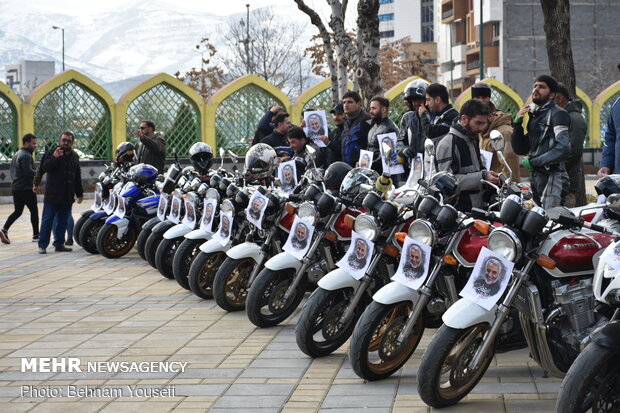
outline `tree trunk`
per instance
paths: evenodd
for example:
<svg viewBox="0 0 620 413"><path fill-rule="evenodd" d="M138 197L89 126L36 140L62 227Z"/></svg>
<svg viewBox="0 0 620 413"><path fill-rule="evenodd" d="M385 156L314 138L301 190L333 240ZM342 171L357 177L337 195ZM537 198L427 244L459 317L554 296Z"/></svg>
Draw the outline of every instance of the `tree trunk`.
<svg viewBox="0 0 620 413"><path fill-rule="evenodd" d="M355 75L359 83L363 98L367 107L371 98L376 95L383 95L383 90L380 75L380 67L379 48L380 44L378 12L379 10L379 0L359 0L358 5L358 17L357 21L358 31L358 58L355 69Z"/></svg>
<svg viewBox="0 0 620 413"><path fill-rule="evenodd" d="M540 0L544 17L544 28L546 36L546 47L551 75L566 86L573 97L576 96L576 81L574 64L571 45L570 32L570 7L569 0Z"/></svg>

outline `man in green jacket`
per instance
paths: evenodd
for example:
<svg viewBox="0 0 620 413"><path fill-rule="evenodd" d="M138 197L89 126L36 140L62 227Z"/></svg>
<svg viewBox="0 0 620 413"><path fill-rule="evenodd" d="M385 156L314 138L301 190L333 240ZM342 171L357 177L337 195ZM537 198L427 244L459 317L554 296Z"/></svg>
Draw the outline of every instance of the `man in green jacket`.
<svg viewBox="0 0 620 413"><path fill-rule="evenodd" d="M138 151L138 162L151 165L158 169L159 174L164 173L165 160L167 151L166 146L166 142L159 132L155 132L155 123L149 120L140 122L140 128L133 133L140 140L141 145Z"/></svg>

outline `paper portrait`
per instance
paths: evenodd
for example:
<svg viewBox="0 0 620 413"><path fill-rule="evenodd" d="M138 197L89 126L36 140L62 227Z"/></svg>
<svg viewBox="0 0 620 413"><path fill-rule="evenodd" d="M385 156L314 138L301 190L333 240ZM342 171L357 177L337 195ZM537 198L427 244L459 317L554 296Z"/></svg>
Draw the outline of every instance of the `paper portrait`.
<svg viewBox="0 0 620 413"><path fill-rule="evenodd" d="M213 222L216 210L217 205L215 199L205 199L204 202L203 213L200 226L200 230L207 232L213 232L212 230Z"/></svg>
<svg viewBox="0 0 620 413"><path fill-rule="evenodd" d="M95 212L99 211L101 209L103 202L102 198L102 194L99 192L95 192L95 196L93 204L91 207L91 210Z"/></svg>
<svg viewBox="0 0 620 413"><path fill-rule="evenodd" d="M377 137L379 145L382 163L384 172L388 171L392 175L396 175L404 173L404 169L403 165L399 164L397 158L397 152L396 148L397 142L397 137L396 133L392 132L391 133L378 135Z"/></svg>
<svg viewBox="0 0 620 413"><path fill-rule="evenodd" d="M430 271L431 247L420 243L407 236L403 245L398 269L393 276L392 280L408 287L416 290L420 288L426 279Z"/></svg>
<svg viewBox="0 0 620 413"><path fill-rule="evenodd" d="M487 170L491 170L492 159L493 157L493 152L488 151L480 149L481 156L484 166Z"/></svg>
<svg viewBox="0 0 620 413"><path fill-rule="evenodd" d="M285 193L292 193L294 189L297 184L296 164L294 160L290 161L279 163L278 170L278 177L281 183L280 189Z"/></svg>
<svg viewBox="0 0 620 413"><path fill-rule="evenodd" d="M314 231L314 227L296 216L290 231L289 236L283 248L283 250L288 252L300 260L304 258L311 245Z"/></svg>
<svg viewBox="0 0 620 413"><path fill-rule="evenodd" d="M362 278L365 274L366 270L370 264L375 244L367 240L354 231L352 231L351 239L351 243L346 253L340 261L336 265L349 273L353 277L358 280Z"/></svg>
<svg viewBox="0 0 620 413"><path fill-rule="evenodd" d="M171 204L171 208L168 220L176 224L180 224L180 218L182 201L181 198L175 196L175 197L172 198Z"/></svg>
<svg viewBox="0 0 620 413"><path fill-rule="evenodd" d="M372 168L373 158L373 153L372 151L364 150L360 150L359 167L371 169Z"/></svg>
<svg viewBox="0 0 620 413"><path fill-rule="evenodd" d="M114 211L116 207L116 194L112 192L109 197L107 203L104 204L103 208L106 213L106 214L111 215Z"/></svg>
<svg viewBox="0 0 620 413"><path fill-rule="evenodd" d="M327 146L317 137L322 136L328 136L328 131L326 114L324 110L318 111L310 111L304 112L304 116L305 126L304 130L308 138L312 140L318 147L323 147Z"/></svg>
<svg viewBox="0 0 620 413"><path fill-rule="evenodd" d="M120 218L124 218L126 211L125 198L123 197L118 197L117 200L117 207L115 210L114 215Z"/></svg>
<svg viewBox="0 0 620 413"><path fill-rule="evenodd" d="M418 183L419 179L424 179L424 163L422 154L418 153L415 158L411 159L411 168L409 176L407 181L406 186L410 188L414 188Z"/></svg>
<svg viewBox="0 0 620 413"><path fill-rule="evenodd" d="M620 270L620 240L609 245L601 255L600 258L615 270Z"/></svg>
<svg viewBox="0 0 620 413"><path fill-rule="evenodd" d="M167 211L168 200L166 196L161 195L159 201L157 212L157 216L159 220L163 222L166 218L166 209Z"/></svg>
<svg viewBox="0 0 620 413"><path fill-rule="evenodd" d="M460 293L461 296L474 302L487 310L491 310L502 296L507 287L511 277L514 263L505 259L494 253L486 247L483 247L477 260L468 282Z"/></svg>
<svg viewBox="0 0 620 413"><path fill-rule="evenodd" d="M246 209L246 217L249 222L253 224L260 229L262 229L262 222L264 214L268 204L268 199L261 193L257 189L253 194Z"/></svg>
<svg viewBox="0 0 620 413"><path fill-rule="evenodd" d="M230 239L232 232L233 218L230 214L220 213L220 224L217 232L212 237L217 240L222 246L226 246Z"/></svg>
<svg viewBox="0 0 620 413"><path fill-rule="evenodd" d="M182 223L188 227L193 229L195 225L196 219L196 214L195 207L193 203L186 199L185 202L185 215L183 218Z"/></svg>

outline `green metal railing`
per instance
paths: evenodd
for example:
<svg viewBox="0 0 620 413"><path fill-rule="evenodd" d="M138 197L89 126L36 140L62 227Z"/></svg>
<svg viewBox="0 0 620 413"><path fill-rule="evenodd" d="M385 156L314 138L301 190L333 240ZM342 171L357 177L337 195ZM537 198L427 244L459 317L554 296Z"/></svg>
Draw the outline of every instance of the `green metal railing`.
<svg viewBox="0 0 620 413"><path fill-rule="evenodd" d="M10 161L13 154L17 149L19 144L17 134L17 112L13 104L2 94L0 94L0 162L5 162Z"/></svg>

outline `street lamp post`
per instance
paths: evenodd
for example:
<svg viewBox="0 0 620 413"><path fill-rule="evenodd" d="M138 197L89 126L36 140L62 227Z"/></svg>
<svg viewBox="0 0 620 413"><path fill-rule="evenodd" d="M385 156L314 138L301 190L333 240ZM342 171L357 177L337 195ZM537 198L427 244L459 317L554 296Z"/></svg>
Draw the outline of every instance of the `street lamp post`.
<svg viewBox="0 0 620 413"><path fill-rule="evenodd" d="M65 69L65 43L64 28L57 26L52 26L54 30L61 30L62 34L62 70L64 73Z"/></svg>

